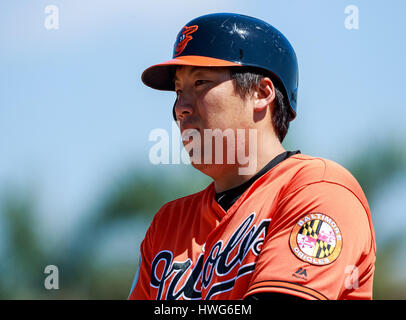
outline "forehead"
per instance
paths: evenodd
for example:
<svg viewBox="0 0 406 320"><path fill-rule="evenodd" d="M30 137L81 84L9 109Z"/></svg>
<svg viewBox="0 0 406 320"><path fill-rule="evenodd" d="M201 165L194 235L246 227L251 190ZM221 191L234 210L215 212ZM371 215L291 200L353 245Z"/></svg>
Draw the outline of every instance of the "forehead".
<svg viewBox="0 0 406 320"><path fill-rule="evenodd" d="M228 68L224 67L211 67L189 66L178 66L175 71L174 81L175 80L176 81L186 76L192 76L200 74L205 74L224 75L229 75L230 73Z"/></svg>

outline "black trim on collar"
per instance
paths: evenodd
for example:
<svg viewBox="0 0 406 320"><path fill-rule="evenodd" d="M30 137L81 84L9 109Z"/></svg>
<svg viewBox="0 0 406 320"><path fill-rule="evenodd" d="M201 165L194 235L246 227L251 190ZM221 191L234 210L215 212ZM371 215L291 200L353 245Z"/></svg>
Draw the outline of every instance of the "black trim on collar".
<svg viewBox="0 0 406 320"><path fill-rule="evenodd" d="M293 155L301 153L298 149L297 151L287 151L277 156L273 159L264 167L252 177L249 180L238 186L215 194L215 199L220 206L226 211L235 203L238 199L257 179L270 170L278 164Z"/></svg>

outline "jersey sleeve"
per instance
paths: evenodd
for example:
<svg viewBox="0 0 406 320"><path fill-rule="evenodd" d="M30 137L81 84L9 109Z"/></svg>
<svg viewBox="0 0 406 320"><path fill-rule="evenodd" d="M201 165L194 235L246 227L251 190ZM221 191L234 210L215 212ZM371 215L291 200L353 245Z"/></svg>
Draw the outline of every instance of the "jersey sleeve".
<svg viewBox="0 0 406 320"><path fill-rule="evenodd" d="M129 297L129 300L150 300L149 288L150 278L150 260L148 256L148 244L147 237L141 242L140 248L140 255L138 269L134 278L132 286Z"/></svg>
<svg viewBox="0 0 406 320"><path fill-rule="evenodd" d="M134 278L133 282L128 299L131 300L149 300L153 299L150 295L151 264L151 257L153 250L153 243L152 241L155 228L155 224L156 218L160 211L158 211L146 233L145 237L141 243L140 248L140 253L138 269Z"/></svg>
<svg viewBox="0 0 406 320"><path fill-rule="evenodd" d="M327 182L317 182L300 188L282 199L268 229L268 233L262 246L250 285L245 297L258 293L269 292L287 294L310 300L317 299L341 299L350 296L357 299L371 299L374 256L374 245L369 217L369 209L364 207L356 195L346 188L340 185Z"/></svg>

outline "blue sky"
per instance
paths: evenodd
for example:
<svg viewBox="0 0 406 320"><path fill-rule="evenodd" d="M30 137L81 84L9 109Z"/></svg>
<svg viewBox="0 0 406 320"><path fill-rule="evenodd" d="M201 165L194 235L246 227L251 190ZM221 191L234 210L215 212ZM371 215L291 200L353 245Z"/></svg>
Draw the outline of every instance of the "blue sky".
<svg viewBox="0 0 406 320"><path fill-rule="evenodd" d="M154 128L170 129L174 93L155 91L141 84L140 75L146 67L170 58L175 37L181 27L194 17L213 12L237 12L264 19L283 32L296 50L300 69L298 116L292 124L288 137L293 149L300 149L303 153L320 156L342 162L372 142L402 139L405 135L404 75L406 71L404 31L406 27L404 16L406 5L404 1L312 1L174 1L98 1L94 0L36 1L21 0L0 2L0 190L12 185L33 190L39 198L40 220L59 231L69 230L84 212L89 202L96 198L106 184L126 167L141 165L153 168L148 162L148 152L152 144L147 137ZM378 206L391 208L393 225L387 226L387 233L405 223L403 204L391 191L385 191L378 202ZM59 30L47 30L44 26L46 6L51 4L59 7ZM344 25L346 6L352 4L359 8L359 30L347 30ZM403 176L390 185L397 194L404 194L406 184Z"/></svg>

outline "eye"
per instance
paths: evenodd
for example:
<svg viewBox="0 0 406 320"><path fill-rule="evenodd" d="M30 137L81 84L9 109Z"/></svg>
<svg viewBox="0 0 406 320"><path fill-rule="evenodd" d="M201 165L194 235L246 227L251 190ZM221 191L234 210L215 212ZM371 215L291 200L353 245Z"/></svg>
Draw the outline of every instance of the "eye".
<svg viewBox="0 0 406 320"><path fill-rule="evenodd" d="M210 81L208 80L196 80L195 82L195 86L199 86L208 82Z"/></svg>
<svg viewBox="0 0 406 320"><path fill-rule="evenodd" d="M181 90L177 89L176 91L175 89L176 96L179 97L179 95L183 92Z"/></svg>

